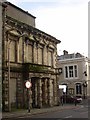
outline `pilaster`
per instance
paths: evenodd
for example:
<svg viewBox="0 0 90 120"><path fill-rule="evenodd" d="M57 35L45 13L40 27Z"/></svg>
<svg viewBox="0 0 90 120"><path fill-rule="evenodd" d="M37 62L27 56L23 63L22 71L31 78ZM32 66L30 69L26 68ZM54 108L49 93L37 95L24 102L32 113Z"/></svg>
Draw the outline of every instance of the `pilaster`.
<svg viewBox="0 0 90 120"><path fill-rule="evenodd" d="M45 79L45 84L44 82L45 88L45 94L44 92L45 96L45 104L47 105L48 102L47 97L48 97L47 90L47 79Z"/></svg>
<svg viewBox="0 0 90 120"><path fill-rule="evenodd" d="M52 106L52 102L51 95L51 87L50 83L51 85L51 80L49 78L48 83L48 96L49 94L48 98L49 106Z"/></svg>
<svg viewBox="0 0 90 120"><path fill-rule="evenodd" d="M41 108L42 106L42 91L41 86L42 88L41 79L39 79L38 82L38 102L37 100L38 104L38 107Z"/></svg>

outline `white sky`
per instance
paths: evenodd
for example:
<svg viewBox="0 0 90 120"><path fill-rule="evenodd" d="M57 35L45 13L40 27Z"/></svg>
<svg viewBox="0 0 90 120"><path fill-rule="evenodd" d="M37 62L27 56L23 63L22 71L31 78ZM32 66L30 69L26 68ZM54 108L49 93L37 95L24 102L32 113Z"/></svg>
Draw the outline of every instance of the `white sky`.
<svg viewBox="0 0 90 120"><path fill-rule="evenodd" d="M63 50L67 50L70 53L74 53L79 52L84 55L87 56L88 54L88 0L49 0L49 3L48 0L7 0L14 4L18 6L36 17L36 28L37 28L55 37L61 41L61 42L62 43L58 44L58 53L59 55L63 54Z"/></svg>

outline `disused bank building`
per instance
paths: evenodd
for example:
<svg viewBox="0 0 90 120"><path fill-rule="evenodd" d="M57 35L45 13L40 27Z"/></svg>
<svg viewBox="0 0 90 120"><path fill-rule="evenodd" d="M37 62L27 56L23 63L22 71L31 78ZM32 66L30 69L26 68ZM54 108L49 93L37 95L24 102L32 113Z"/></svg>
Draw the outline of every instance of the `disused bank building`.
<svg viewBox="0 0 90 120"><path fill-rule="evenodd" d="M57 81L58 83L56 65L57 48L57 44L61 42L54 37L40 30L35 27L35 17L29 13L16 6L9 2L4 2L2 6L3 22L3 29L2 34L3 34L2 38L3 44L2 42L3 48L2 46L3 58L3 84L2 88L3 88L2 94L3 110L6 111L10 111L14 109L27 109L29 103L30 107L32 108L37 107L41 108L47 106L53 106L58 104L58 88ZM25 85L25 84L27 80L31 83L31 86L28 90Z"/></svg>

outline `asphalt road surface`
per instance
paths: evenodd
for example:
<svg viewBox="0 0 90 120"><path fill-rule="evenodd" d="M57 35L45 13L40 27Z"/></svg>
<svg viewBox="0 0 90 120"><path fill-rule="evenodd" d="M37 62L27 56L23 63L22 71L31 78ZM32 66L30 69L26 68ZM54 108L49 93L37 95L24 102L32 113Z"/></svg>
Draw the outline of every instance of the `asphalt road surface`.
<svg viewBox="0 0 90 120"><path fill-rule="evenodd" d="M38 118L38 120L42 119L51 120L66 120L64 119L73 120L75 117L76 119L77 120L77 119L80 120L81 118L85 118L82 120L86 120L90 117L89 116L90 111L89 108L90 110L89 105L87 101L84 101L84 103L78 106L78 104L75 108L69 109L65 109L57 111L52 111L45 113L43 113L39 114L41 113L34 115L24 116L16 118L12 118L14 119L10 118L7 120L37 120Z"/></svg>
<svg viewBox="0 0 90 120"><path fill-rule="evenodd" d="M59 120L60 117L62 119L65 118L63 119L68 118L88 118L88 106L84 106L82 105L79 107L77 107L73 109L58 111L51 112L40 114L28 116L25 118L58 118L58 120ZM22 119L24 119L24 117L19 117Z"/></svg>

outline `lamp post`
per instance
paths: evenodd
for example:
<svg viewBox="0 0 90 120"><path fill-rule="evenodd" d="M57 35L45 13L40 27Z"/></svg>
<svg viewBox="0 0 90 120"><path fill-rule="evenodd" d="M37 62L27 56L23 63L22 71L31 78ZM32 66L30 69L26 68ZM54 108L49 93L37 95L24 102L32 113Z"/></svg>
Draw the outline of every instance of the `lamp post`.
<svg viewBox="0 0 90 120"><path fill-rule="evenodd" d="M30 81L28 81L30 80L26 81L25 85L27 89L28 97L28 112L30 112L30 95L31 97L30 93L30 89L32 85Z"/></svg>
<svg viewBox="0 0 90 120"><path fill-rule="evenodd" d="M8 41L8 100L9 98L8 103L8 110L11 111L11 107L10 94L10 45L11 41Z"/></svg>
<svg viewBox="0 0 90 120"><path fill-rule="evenodd" d="M57 91L58 101L58 105L60 105L60 91L59 86L59 82L57 82ZM62 68L56 68L56 78L58 76L59 79L59 75L63 74L62 73Z"/></svg>
<svg viewBox="0 0 90 120"><path fill-rule="evenodd" d="M84 81L83 86L83 97L85 100L87 93L87 83L88 82ZM83 73L86 79L87 75L87 71L83 71L85 72Z"/></svg>
<svg viewBox="0 0 90 120"><path fill-rule="evenodd" d="M84 100L86 98L87 94L86 90L87 92L87 84L86 80L83 84L83 94Z"/></svg>

